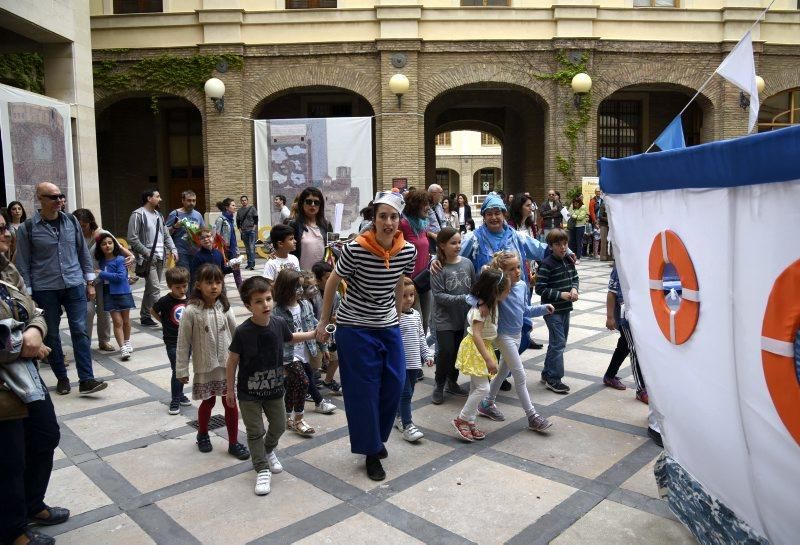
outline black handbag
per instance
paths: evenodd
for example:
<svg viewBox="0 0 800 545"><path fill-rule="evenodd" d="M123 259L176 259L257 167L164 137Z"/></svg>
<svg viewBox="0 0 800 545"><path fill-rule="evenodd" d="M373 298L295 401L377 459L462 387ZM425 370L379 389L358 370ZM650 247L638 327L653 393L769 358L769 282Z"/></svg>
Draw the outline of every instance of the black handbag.
<svg viewBox="0 0 800 545"><path fill-rule="evenodd" d="M147 277L151 268L153 257L160 231L160 216L157 221L154 239L148 256L143 259L141 263L137 263L134 271L136 276L141 277ZM145 221L143 215L142 220L143 231L145 228Z"/></svg>
<svg viewBox="0 0 800 545"><path fill-rule="evenodd" d="M429 269L425 269L412 279L412 281L416 289L418 294L427 293L431 288L431 278Z"/></svg>

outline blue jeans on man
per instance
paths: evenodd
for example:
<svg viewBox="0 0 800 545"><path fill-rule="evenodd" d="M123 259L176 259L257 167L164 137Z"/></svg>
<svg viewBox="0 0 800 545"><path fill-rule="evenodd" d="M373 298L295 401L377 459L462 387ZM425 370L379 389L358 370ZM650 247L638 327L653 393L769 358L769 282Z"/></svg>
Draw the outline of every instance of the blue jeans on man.
<svg viewBox="0 0 800 545"><path fill-rule="evenodd" d="M57 378L66 378L67 374L59 331L62 312L62 306L66 310L78 376L80 381L90 380L94 378L93 372L90 339L86 329L87 307L86 287L82 284L68 288L53 290L33 291L32 295L38 307L43 309L48 331L43 343L52 349L48 357L51 368Z"/></svg>
<svg viewBox="0 0 800 545"><path fill-rule="evenodd" d="M240 231L242 240L244 244L246 250L247 260L247 267L251 268L255 268L255 251L256 235L256 231L257 230L253 229L248 231Z"/></svg>
<svg viewBox="0 0 800 545"><path fill-rule="evenodd" d="M561 380L564 375L564 362L563 355L566 345L569 327L570 312L560 312L543 316L548 328L549 334L548 348L541 377L548 382L556 382Z"/></svg>

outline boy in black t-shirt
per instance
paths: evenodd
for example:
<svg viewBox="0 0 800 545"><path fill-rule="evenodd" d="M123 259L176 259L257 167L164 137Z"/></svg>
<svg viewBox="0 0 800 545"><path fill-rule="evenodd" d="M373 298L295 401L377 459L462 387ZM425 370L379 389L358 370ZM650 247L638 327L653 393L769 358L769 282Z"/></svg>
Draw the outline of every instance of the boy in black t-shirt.
<svg viewBox="0 0 800 545"><path fill-rule="evenodd" d="M285 321L279 317L272 317L273 300L271 283L263 277L255 276L244 281L240 288L240 297L253 316L236 328L229 349L227 364L227 403L234 403L238 396L240 412L246 428L248 444L254 469L258 474L255 489L256 496L270 493L271 474L282 472L282 467L274 451L285 428L283 348L285 342L297 343L315 339L315 331L293 333ZM267 416L268 430L264 427L262 412Z"/></svg>
<svg viewBox="0 0 800 545"><path fill-rule="evenodd" d="M165 275L167 284L170 290L168 294L160 298L151 308L151 314L153 318L162 324L163 338L172 373L171 380L171 399L168 412L172 415L180 414L180 406L191 406L191 401L183 394L183 384L176 377L176 355L178 331L181 318L186 306L186 295L190 274L185 267L175 267L167 270Z"/></svg>

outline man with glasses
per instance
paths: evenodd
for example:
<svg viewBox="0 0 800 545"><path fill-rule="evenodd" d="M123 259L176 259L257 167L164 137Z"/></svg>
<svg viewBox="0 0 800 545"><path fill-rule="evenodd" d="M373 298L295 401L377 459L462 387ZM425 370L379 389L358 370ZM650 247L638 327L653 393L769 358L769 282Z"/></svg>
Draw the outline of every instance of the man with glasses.
<svg viewBox="0 0 800 545"><path fill-rule="evenodd" d="M92 394L106 388L107 384L94 378L90 342L86 327L87 301L95 296L93 263L77 219L61 210L66 197L55 184L44 182L37 185L36 189L41 209L19 227L17 234L15 264L23 278L30 294L44 312L48 330L44 344L52 349L48 360L57 380L56 392L61 395L70 394L71 388L65 365L59 332L62 307L66 310L79 380L79 393L83 395Z"/></svg>
<svg viewBox="0 0 800 545"><path fill-rule="evenodd" d="M543 224L543 234L545 238L550 231L555 228L561 228L563 218L561 214L561 210L563 207L560 201L558 200L556 191L552 189L548 193L548 198L541 206L539 209Z"/></svg>
<svg viewBox="0 0 800 545"><path fill-rule="evenodd" d="M173 210L168 216L165 222L179 255L176 265L189 269L192 256L198 251L196 247L192 253L192 246L189 242L190 235L185 228L177 223L185 219L195 225L198 230L205 226L204 220L202 214L195 209L197 201L197 197L195 192L191 190L186 190L181 193L182 208Z"/></svg>
<svg viewBox="0 0 800 545"><path fill-rule="evenodd" d="M141 264L146 259L151 263L145 276L145 287L142 302L140 308L140 323L144 326L158 326L150 314L151 307L158 300L160 293L159 285L161 281L164 264L166 256L165 249L174 255L176 263L180 257L158 209L161 201L160 193L156 190L146 190L142 195L142 206L134 211L130 217L128 227L128 242L137 259L137 264Z"/></svg>
<svg viewBox="0 0 800 545"><path fill-rule="evenodd" d="M236 215L236 224L240 231L242 240L245 246L248 262L246 268L248 270L254 270L255 266L255 244L257 236L258 226L258 211L254 206L250 205L247 195L240 196L240 207Z"/></svg>

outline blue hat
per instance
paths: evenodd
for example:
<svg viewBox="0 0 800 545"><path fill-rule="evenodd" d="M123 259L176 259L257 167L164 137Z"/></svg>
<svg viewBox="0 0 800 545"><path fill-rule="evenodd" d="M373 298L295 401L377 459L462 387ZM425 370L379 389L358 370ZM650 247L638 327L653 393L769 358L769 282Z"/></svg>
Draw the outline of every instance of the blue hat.
<svg viewBox="0 0 800 545"><path fill-rule="evenodd" d="M495 208L499 209L504 212L507 210L506 207L501 198L497 193L491 191L484 200L481 207L480 214L484 215L486 210L490 209Z"/></svg>

